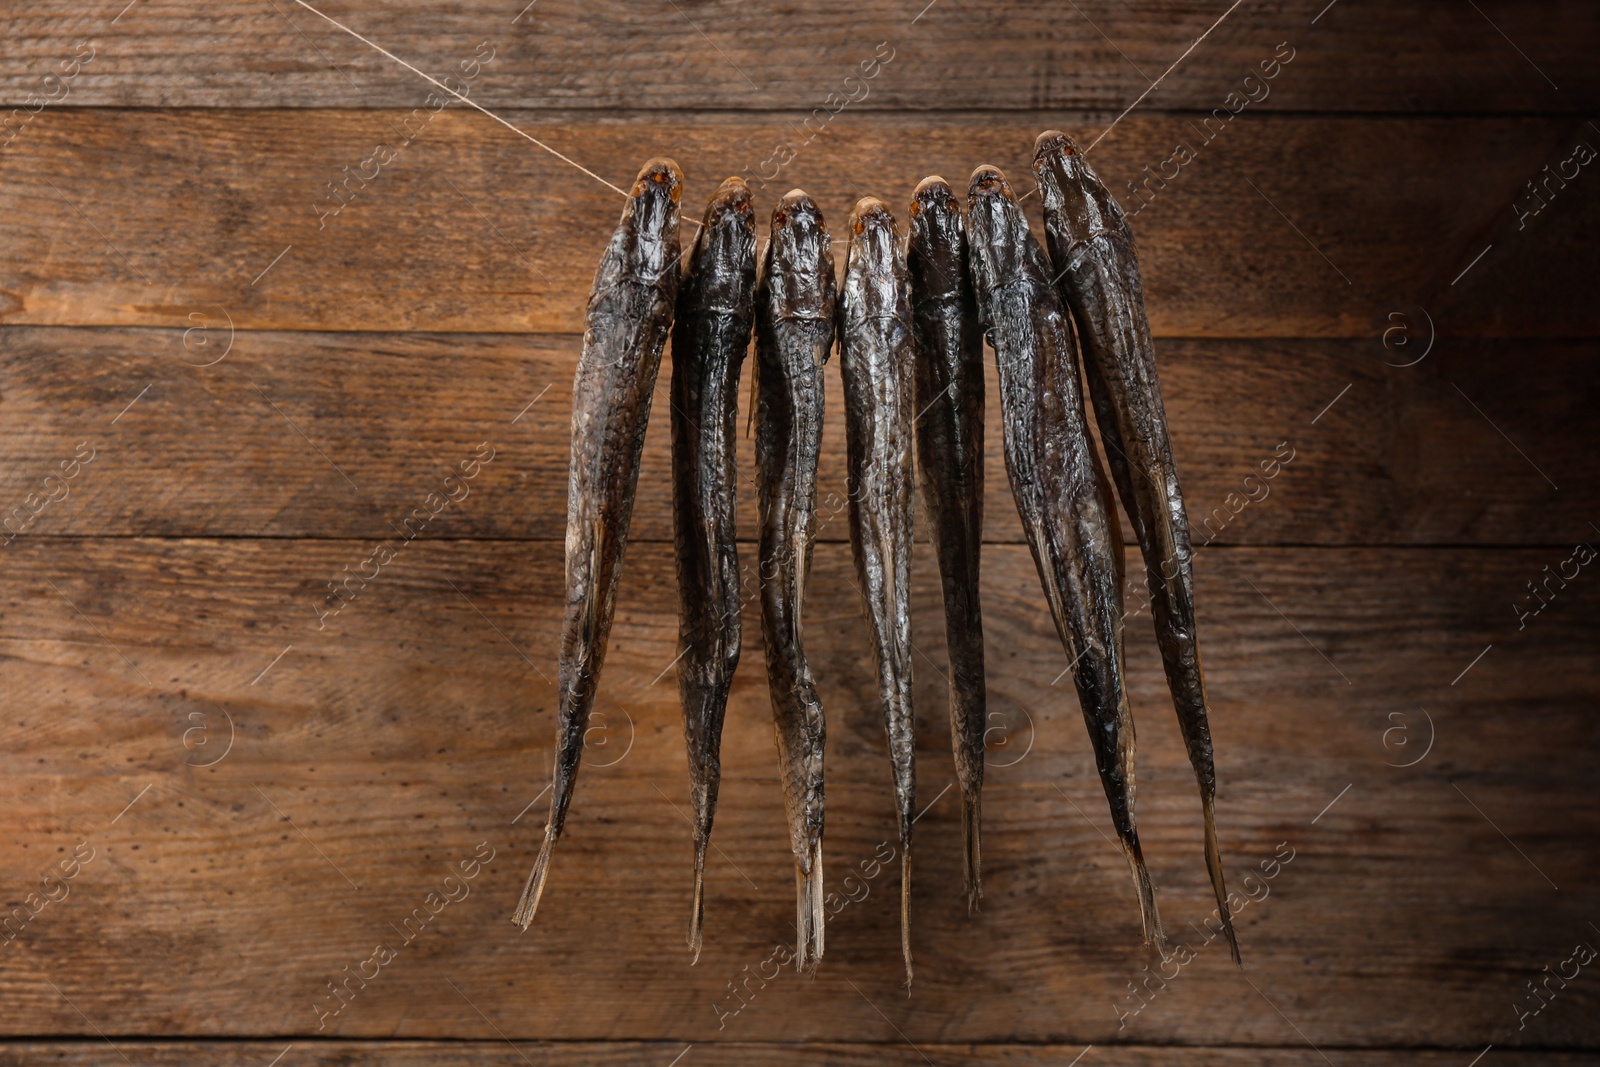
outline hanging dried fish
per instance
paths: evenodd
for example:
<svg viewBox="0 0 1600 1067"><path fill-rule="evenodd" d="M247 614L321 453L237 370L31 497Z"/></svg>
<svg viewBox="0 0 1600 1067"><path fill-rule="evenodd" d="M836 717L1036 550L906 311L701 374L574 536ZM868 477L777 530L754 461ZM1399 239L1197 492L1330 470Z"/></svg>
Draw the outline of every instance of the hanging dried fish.
<svg viewBox="0 0 1600 1067"><path fill-rule="evenodd" d="M1145 942L1164 946L1164 937L1137 833L1134 814L1134 730L1123 681L1121 576L1123 548L1108 485L1088 435L1071 324L1050 282L1049 266L1002 172L986 165L973 172L968 200L969 257L979 308L999 371L1007 469L1022 522L1059 635L1068 656L1115 828L1132 870L1139 900Z"/></svg>
<svg viewBox="0 0 1600 1067"><path fill-rule="evenodd" d="M910 851L915 810L915 760L910 609L912 542L914 348L907 267L891 213L880 201L870 197L859 200L849 219L850 243L840 297L840 362L846 413L850 536L858 579L870 628L893 775L901 859L901 941L908 985L912 978L909 920L911 881Z"/></svg>
<svg viewBox="0 0 1600 1067"><path fill-rule="evenodd" d="M574 383L566 549L566 602L561 635L557 748L550 810L544 838L513 919L524 929L531 923L543 890L554 845L559 838L573 794L585 734L603 666L654 386L672 319L678 285L680 170L672 160L656 159L646 163L634 183L617 228L601 260L589 298L583 347Z"/></svg>
<svg viewBox="0 0 1600 1067"><path fill-rule="evenodd" d="M680 287L672 345L671 411L675 540L680 598L680 647L678 672L691 786L695 857L693 909L688 941L697 961L702 944L704 865L716 808L720 775L720 744L729 690L740 655L741 633L740 573L736 537L736 465L738 382L753 328L756 243L750 190L741 178L727 179L709 202Z"/></svg>
<svg viewBox="0 0 1600 1067"><path fill-rule="evenodd" d="M917 459L927 524L940 569L950 675L949 712L955 766L962 797L965 880L970 913L981 894L981 793L984 774L986 711L983 629L979 593L983 505L984 403L983 338L968 269L965 226L958 200L942 177L927 177L915 188L910 210L908 260L917 351L915 381Z"/></svg>
<svg viewBox="0 0 1600 1067"><path fill-rule="evenodd" d="M1072 312L1086 353L1087 377L1102 439L1121 500L1141 546L1147 570L1153 620L1180 726L1199 786L1203 807L1207 864L1224 929L1236 963L1240 958L1226 891L1215 825L1215 768L1194 610L1191 542L1163 404L1133 237L1120 207L1067 136L1049 130L1037 139L1033 166L1043 198L1047 240L1061 296Z"/></svg>
<svg viewBox="0 0 1600 1067"><path fill-rule="evenodd" d="M816 522L815 490L824 414L823 370L835 338L835 280L829 238L821 212L807 194L795 189L783 197L774 213L756 298L757 401L755 415L759 498L761 601L768 677L792 847L796 862L797 918L797 967L815 966L824 948L824 902L821 853L824 824L824 715L803 649L802 616Z"/></svg>

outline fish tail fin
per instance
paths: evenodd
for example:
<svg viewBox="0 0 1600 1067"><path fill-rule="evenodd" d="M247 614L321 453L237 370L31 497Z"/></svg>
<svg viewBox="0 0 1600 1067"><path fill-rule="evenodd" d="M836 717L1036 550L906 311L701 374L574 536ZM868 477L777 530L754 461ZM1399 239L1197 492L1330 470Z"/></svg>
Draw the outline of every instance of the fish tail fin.
<svg viewBox="0 0 1600 1067"><path fill-rule="evenodd" d="M544 839L525 886L519 903L514 913L513 921L525 931L532 922L542 895L557 835L547 828Z"/></svg>
<svg viewBox="0 0 1600 1067"><path fill-rule="evenodd" d="M906 976L905 984L909 993L913 978L913 969L910 939L911 867L911 855L908 838L903 838L901 852L901 944Z"/></svg>
<svg viewBox="0 0 1600 1067"><path fill-rule="evenodd" d="M825 911L824 906L824 888L822 864L822 846L819 838L813 848L809 894L812 911L810 926L813 942L812 968L815 968L824 952Z"/></svg>
<svg viewBox="0 0 1600 1067"><path fill-rule="evenodd" d="M815 969L823 953L824 935L823 889L821 861L821 844L819 840L812 846L809 858L809 872L797 864L795 871L797 895L797 946L796 961L798 970Z"/></svg>
<svg viewBox="0 0 1600 1067"><path fill-rule="evenodd" d="M794 870L796 885L796 960L797 970L804 972L811 941L810 919L811 911L809 896L809 883L807 874L797 862Z"/></svg>
<svg viewBox="0 0 1600 1067"><path fill-rule="evenodd" d="M1223 927L1235 964L1242 967L1242 960L1228 902L1215 823L1214 796L1208 792L1203 796L1206 860Z"/></svg>
<svg viewBox="0 0 1600 1067"><path fill-rule="evenodd" d="M693 954L691 965L698 962L702 946L702 940L704 905L704 867L706 842L702 839L696 841L693 900L691 922L687 940Z"/></svg>
<svg viewBox="0 0 1600 1067"><path fill-rule="evenodd" d="M978 901L982 894L981 883L981 793L962 791L962 810L965 881L969 916L978 910Z"/></svg>
<svg viewBox="0 0 1600 1067"><path fill-rule="evenodd" d="M1161 954L1163 959L1167 958L1165 937L1158 911L1153 886L1136 832L1129 835L1125 842L1125 850L1138 893L1143 931L1143 938L1146 944L1153 944Z"/></svg>

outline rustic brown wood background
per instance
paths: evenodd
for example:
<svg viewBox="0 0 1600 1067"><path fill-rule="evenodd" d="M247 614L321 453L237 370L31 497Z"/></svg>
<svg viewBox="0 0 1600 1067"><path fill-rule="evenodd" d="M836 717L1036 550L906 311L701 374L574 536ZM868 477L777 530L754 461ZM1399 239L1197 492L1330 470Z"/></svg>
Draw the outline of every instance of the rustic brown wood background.
<svg viewBox="0 0 1600 1067"><path fill-rule="evenodd" d="M1196 931L1210 911L1196 802L1144 613L1128 629L1145 841L1169 926L1197 957L1165 983L1137 940L1135 906L991 434L985 588L993 709L982 913L963 908L935 575L919 548L916 629L921 796L912 993L901 988L893 871L859 876L893 828L888 773L842 515L824 525L807 618L829 723L828 882L844 898L814 978L763 966L792 933L792 883L754 613L729 714L703 958L690 967L686 776L672 671L676 632L665 419L653 424L601 707L567 834L533 930L508 922L540 830L551 753L570 385L592 267L620 208L616 192L481 113L458 105L429 116L425 80L294 0L41 0L0 11L0 507L19 534L0 548L0 1062L281 1064L1121 1064L1555 1065L1600 1063L1600 973L1555 980L1579 943L1599 946L1596 775L1600 578L1573 547L1600 538L1599 170L1573 162L1534 199L1526 186L1600 140L1600 8L1579 0L1198 2L1194 0L924 1L327 0L319 9L436 78L478 57L471 100L619 186L653 153L681 162L691 211L728 172L754 173L880 44L894 56L758 196L806 187L835 220L864 192L903 204L917 178L998 163L1020 184L1038 130L1072 130L1117 191L1163 161L1285 41L1294 59L1135 219L1191 521L1228 517L1196 562L1220 779L1219 824L1234 887L1259 896L1240 912L1243 971ZM327 582L357 568L481 441L495 459L342 613L318 622ZM493 857L409 944L400 928L474 851ZM328 184L415 133L344 210L318 224ZM396 956L342 1005L328 994L384 941ZM1295 458L1237 515L1246 475L1286 442ZM843 494L842 431L833 419L824 491ZM1228 13L1132 113L1118 116Z"/></svg>

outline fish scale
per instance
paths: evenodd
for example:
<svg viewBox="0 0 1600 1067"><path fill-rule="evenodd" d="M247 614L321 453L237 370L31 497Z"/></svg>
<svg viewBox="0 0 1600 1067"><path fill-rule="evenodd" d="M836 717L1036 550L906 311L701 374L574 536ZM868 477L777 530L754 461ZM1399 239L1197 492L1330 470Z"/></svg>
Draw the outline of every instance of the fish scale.
<svg viewBox="0 0 1600 1067"><path fill-rule="evenodd" d="M983 521L984 383L983 340L968 268L965 227L960 205L944 179L934 176L918 184L911 202L907 256L916 344L915 389L917 464L929 533L940 571L949 665L949 712L953 754L962 803L964 873L970 914L981 895L981 793L984 776L986 708L983 626L979 592Z"/></svg>
<svg viewBox="0 0 1600 1067"><path fill-rule="evenodd" d="M738 389L740 373L753 330L756 262L754 213L747 184L737 177L726 180L709 201L680 285L672 342L671 416L674 524L680 607L678 675L691 786L695 875L689 944L697 961L702 944L705 857L710 841L720 782L720 746L728 697L741 649L740 573L736 538Z"/></svg>
<svg viewBox="0 0 1600 1067"><path fill-rule="evenodd" d="M911 883L911 842L915 811L915 755L910 622L910 574L912 558L913 410L914 351L907 267L892 215L881 202L871 197L860 200L849 218L850 243L840 298L840 362L845 404L851 544L865 610L869 622L892 769L901 849L901 934L907 985L912 977L909 919Z"/></svg>
<svg viewBox="0 0 1600 1067"><path fill-rule="evenodd" d="M631 190L618 225L598 267L588 303L583 347L574 382L565 561L565 601L559 657L557 735L550 808L544 838L512 920L524 929L531 924L543 892L555 844L560 837L573 795L587 728L603 668L653 394L663 350L672 323L678 284L680 169L669 159L646 162Z"/></svg>
<svg viewBox="0 0 1600 1067"><path fill-rule="evenodd" d="M1092 446L1079 390L1079 369L1071 323L1050 281L1050 268L1003 173L986 165L973 172L968 199L969 260L980 313L999 373L1006 465L1017 507L1056 628L1069 660L1100 777L1138 895L1144 939L1164 950L1164 936L1137 832L1134 810L1134 729L1123 678L1122 598L1123 548L1107 480Z"/></svg>
<svg viewBox="0 0 1600 1067"><path fill-rule="evenodd" d="M796 875L796 968L814 967L823 952L825 919L822 869L825 721L803 645L804 599L816 526L816 481L824 418L823 370L834 344L836 288L830 241L821 211L806 193L793 189L775 207L756 294L756 455L762 619L769 689Z"/></svg>
<svg viewBox="0 0 1600 1067"><path fill-rule="evenodd" d="M1236 964L1240 955L1226 890L1215 824L1215 771L1208 710L1196 630L1190 536L1165 414L1133 237L1122 210L1067 135L1047 130L1035 143L1034 169L1043 200L1046 236L1059 292L1073 314L1086 356L1087 378L1098 425L1121 502L1141 545L1150 584L1152 617L1180 727L1202 797L1207 865L1224 930Z"/></svg>

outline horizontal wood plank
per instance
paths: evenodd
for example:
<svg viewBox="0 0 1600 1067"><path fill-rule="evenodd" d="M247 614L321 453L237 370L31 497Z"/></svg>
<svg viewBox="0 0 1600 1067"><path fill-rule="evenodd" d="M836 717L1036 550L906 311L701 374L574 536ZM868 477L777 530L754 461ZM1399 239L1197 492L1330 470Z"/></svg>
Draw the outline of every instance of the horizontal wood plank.
<svg viewBox="0 0 1600 1067"><path fill-rule="evenodd" d="M996 545L984 573L992 719L983 912L967 918L960 888L959 816L952 801L936 594L928 559L919 561L914 618L921 802L911 997L901 988L891 872L870 870L893 821L864 626L844 546L819 545L807 616L813 662L829 717L828 879L840 902L817 977L771 976L765 962L791 935L792 887L753 612L729 713L704 957L691 969L684 951L689 859L681 731L671 669L677 622L666 546L633 546L578 799L535 928L523 936L507 920L535 845L553 732L551 677L559 611L559 545L486 542L417 544L318 631L315 608L324 575L354 558L348 542L19 540L0 577L0 685L16 698L0 727L0 782L9 829L0 846L7 909L82 841L96 856L2 951L6 1033L118 1034L597 1040L1136 1043L1317 1047L1594 1048L1597 986L1576 979L1520 1030L1515 1007L1527 981L1595 936L1594 796L1596 585L1576 578L1520 630L1510 599L1554 557L1549 550L1219 549L1198 559L1198 590L1221 784L1220 823L1235 888L1259 897L1240 910L1244 973L1198 931L1210 910L1194 791L1143 614L1129 622L1129 687L1139 724L1140 824L1169 927L1197 956L1163 987L1148 986L1126 867L1107 838L1105 807L1026 549ZM398 927L481 841L495 851L468 893L406 944ZM325 983L359 967L387 939L398 956L333 1015Z"/></svg>
<svg viewBox="0 0 1600 1067"><path fill-rule="evenodd" d="M259 1067L292 1045L293 1064L309 1067L354 1067L369 1064L421 1067L467 1064L489 1067L523 1067L528 1061L552 1067L660 1067L681 1054L686 1066L824 1064L834 1067L920 1067L930 1062L949 1067L1062 1067L1086 1049L1070 1045L986 1045L923 1043L916 1046L870 1043L763 1044L748 1042L701 1042L686 1053L684 1042L549 1043L534 1041L431 1042L415 1041L333 1041L300 1039L290 1042L142 1041L120 1045L148 1067L190 1064L201 1058L217 1067ZM1099 1048L1095 1059L1084 1058L1085 1067L1098 1063L1135 1067L1266 1067L1270 1065L1323 1063L1315 1051L1304 1046L1265 1048L1192 1048L1119 1045ZM46 1062L85 1067L115 1067L126 1063L104 1040L71 1042L22 1041L0 1044L0 1065L20 1067ZM1337 1049L1340 1067L1459 1067L1463 1051L1423 1050L1368 1051ZM1600 1061L1600 1054L1576 1052L1501 1052L1495 1058L1502 1067L1585 1067Z"/></svg>
<svg viewBox="0 0 1600 1067"><path fill-rule="evenodd" d="M492 108L821 108L830 93L853 94L863 107L929 110L969 108L1122 108L1149 87L1226 9L1196 0L1086 1L1075 7L1028 0L1003 7L832 0L783 7L715 0L666 5L544 0L535 8L490 2L386 4L376 0L318 0L312 5L436 78L467 75L470 96ZM1323 10L1327 0L1298 0L1233 11L1165 81L1153 103L1166 107L1210 109L1287 41L1294 61L1271 84L1262 108L1380 111L1587 111L1600 99L1600 82L1583 46L1600 32L1594 6L1573 0L1461 5L1424 0ZM22 105L30 93L61 96L61 87L41 81L90 41L93 57L66 85L67 104L134 106L418 106L432 86L302 6L225 0L199 10L178 0L145 0L124 15L118 2L90 6L50 0L6 13L0 31L9 44L0 103ZM864 83L844 83L880 45L892 61Z"/></svg>
<svg viewBox="0 0 1600 1067"><path fill-rule="evenodd" d="M725 174L758 169L780 142L805 140L799 115L511 112L518 126L598 174L598 181L477 113L370 110L57 110L42 114L0 158L0 211L9 223L0 265L0 321L14 324L189 327L466 332L580 332L594 266L621 209L618 192L650 154L673 155L687 171L689 216ZM1438 332L1456 336L1597 336L1600 324L1587 284L1600 264L1600 200L1588 169L1552 192L1536 215L1524 184L1572 158L1576 143L1596 138L1585 123L1552 119L1365 119L1277 117L1246 113L1222 127L1174 116L1131 114L1093 152L1112 189L1134 207L1153 327L1159 336L1381 337L1393 313L1419 304ZM1002 164L1025 193L1033 137L1048 124L1084 134L1100 127L1099 116L1046 111L1024 114L864 114L825 128L756 197L762 213L791 185L811 190L837 226L857 197L870 192L902 205L921 176L941 172L960 186L979 162ZM1129 184L1161 170L1183 143L1196 157L1135 200ZM397 153L381 163L378 145Z"/></svg>
<svg viewBox="0 0 1600 1067"><path fill-rule="evenodd" d="M408 536L562 539L565 532L571 382L580 344L571 336L229 333L224 323L203 331L0 327L0 426L0 537L125 535L395 538ZM1160 352L1164 389L1196 544L1567 543L1593 535L1591 503L1600 489L1600 425L1593 421L1600 350L1594 342L1472 342L1443 339L1415 367L1395 367L1408 348L1369 341L1163 341ZM671 540L668 359L660 378L639 486L634 538ZM822 540L847 540L843 407L838 376L830 371L820 502ZM993 542L1022 539L1004 468L996 382L989 368L986 527ZM741 437L741 527L747 539L756 532L751 445ZM463 493L426 522L402 525L435 494ZM494 456L466 483L444 479L480 453ZM76 451L95 457L71 480L58 477Z"/></svg>

